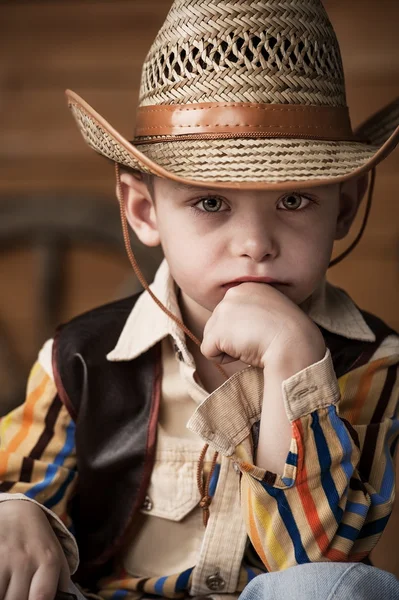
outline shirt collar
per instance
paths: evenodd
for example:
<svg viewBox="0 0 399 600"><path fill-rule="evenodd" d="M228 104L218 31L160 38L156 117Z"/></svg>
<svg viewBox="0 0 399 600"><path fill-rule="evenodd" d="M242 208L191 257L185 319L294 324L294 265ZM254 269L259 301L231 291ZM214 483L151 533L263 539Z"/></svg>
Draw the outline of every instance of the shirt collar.
<svg viewBox="0 0 399 600"><path fill-rule="evenodd" d="M193 367L193 358L187 348L184 331L160 309L148 293L144 291L138 299L130 314L114 349L106 356L109 361L125 361L134 359L152 347L168 335L172 337L177 351L181 353L182 359ZM332 285L324 279L312 295L301 307L316 324L331 332L350 339L372 342L376 339L374 334L365 321L360 311L348 295L341 289ZM155 296L162 302L167 309L181 319L181 314L178 304L175 283L171 276L166 260L163 260L150 287Z"/></svg>
<svg viewBox="0 0 399 600"><path fill-rule="evenodd" d="M132 360L145 352L168 335L172 337L177 351L181 353L183 359L186 363L194 365L191 353L188 351L184 333L178 325L166 315L154 301L148 292L144 291L139 297L130 314L114 349L106 356L109 361L117 361ZM167 262L163 260L156 274L153 282L149 287L154 294L166 308L181 320L181 314L177 299L176 286L171 276Z"/></svg>

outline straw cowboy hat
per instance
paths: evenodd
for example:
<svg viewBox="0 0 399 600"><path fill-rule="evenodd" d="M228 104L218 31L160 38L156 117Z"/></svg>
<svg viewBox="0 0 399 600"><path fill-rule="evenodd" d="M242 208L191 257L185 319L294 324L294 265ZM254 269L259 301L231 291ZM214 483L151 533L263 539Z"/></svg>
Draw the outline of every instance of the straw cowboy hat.
<svg viewBox="0 0 399 600"><path fill-rule="evenodd" d="M356 131L352 131L346 100L342 61L335 33L320 0L175 0L165 21L146 57L143 67L139 103L136 116L134 140L128 142L101 116L74 92L67 91L68 102L84 139L94 150L120 165L191 185L251 189L294 189L301 185L314 186L340 182L368 172L389 155L399 141L399 99L372 117Z"/></svg>

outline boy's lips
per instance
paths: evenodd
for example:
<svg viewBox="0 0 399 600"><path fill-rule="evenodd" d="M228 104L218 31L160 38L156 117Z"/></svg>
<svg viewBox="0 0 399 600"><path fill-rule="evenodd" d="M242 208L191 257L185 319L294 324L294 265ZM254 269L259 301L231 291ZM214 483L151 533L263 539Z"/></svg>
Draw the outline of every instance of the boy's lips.
<svg viewBox="0 0 399 600"><path fill-rule="evenodd" d="M241 283L250 282L263 283L271 285L288 285L287 283L268 277L252 277L242 277L231 281L227 283L222 285L223 288L228 289L228 288L240 285Z"/></svg>

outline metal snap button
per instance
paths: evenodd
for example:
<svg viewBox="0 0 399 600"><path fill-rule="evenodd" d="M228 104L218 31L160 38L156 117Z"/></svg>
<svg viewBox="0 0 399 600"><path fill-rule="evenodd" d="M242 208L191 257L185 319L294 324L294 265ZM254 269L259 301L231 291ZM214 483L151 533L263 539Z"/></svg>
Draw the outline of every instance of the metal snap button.
<svg viewBox="0 0 399 600"><path fill-rule="evenodd" d="M240 474L240 469L237 463L234 462L233 464L233 468L236 474Z"/></svg>
<svg viewBox="0 0 399 600"><path fill-rule="evenodd" d="M143 510L147 511L151 511L153 507L153 504L149 496L147 495L144 500L142 507Z"/></svg>
<svg viewBox="0 0 399 600"><path fill-rule="evenodd" d="M213 591L218 591L222 590L225 586L225 582L224 580L220 575L219 571L218 570L215 574L208 576L206 580L206 584L209 589Z"/></svg>

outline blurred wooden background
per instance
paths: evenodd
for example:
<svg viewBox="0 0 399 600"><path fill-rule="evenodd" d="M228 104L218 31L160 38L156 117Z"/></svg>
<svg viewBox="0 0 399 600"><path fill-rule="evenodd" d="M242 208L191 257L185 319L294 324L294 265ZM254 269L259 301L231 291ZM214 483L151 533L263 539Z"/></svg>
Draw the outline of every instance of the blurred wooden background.
<svg viewBox="0 0 399 600"><path fill-rule="evenodd" d="M81 95L129 139L132 133L141 65L146 53L170 6L172 0L90 0L24 1L0 1L0 204L12 196L23 211L27 199L32 198L32 211L36 210L34 197L52 193L60 211L68 212L61 194L96 195L112 204L114 200L113 169L84 144L67 109L63 93L66 88L71 88ZM354 126L399 94L399 56L397 40L399 5L392 0L325 0L325 5L338 34L346 72L348 101ZM398 225L399 151L378 167L375 197L368 228L358 248L342 263L330 271L329 280L347 290L361 307L377 314L399 331L398 295L399 238ZM0 330L7 333L26 368L33 359L42 340L37 325L42 299L38 291L38 274L42 266L40 252L21 247L0 252ZM131 268L122 252L94 249L80 244L67 252L63 273L68 285L63 292L60 319L64 320L89 308L111 300L122 293ZM395 542L399 518L394 514L373 558L377 565L399 574L399 560ZM358 230L363 214L362 210L350 238L336 246L336 252L345 249Z"/></svg>

